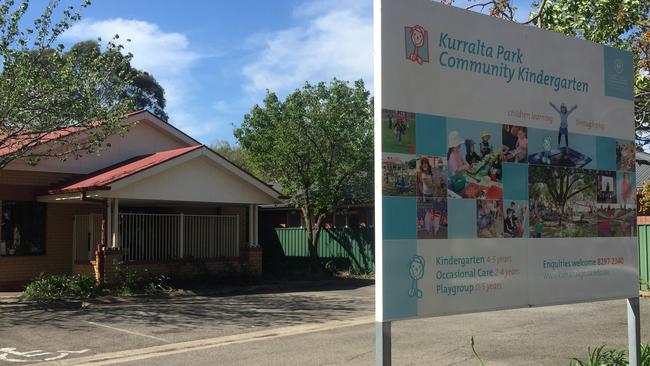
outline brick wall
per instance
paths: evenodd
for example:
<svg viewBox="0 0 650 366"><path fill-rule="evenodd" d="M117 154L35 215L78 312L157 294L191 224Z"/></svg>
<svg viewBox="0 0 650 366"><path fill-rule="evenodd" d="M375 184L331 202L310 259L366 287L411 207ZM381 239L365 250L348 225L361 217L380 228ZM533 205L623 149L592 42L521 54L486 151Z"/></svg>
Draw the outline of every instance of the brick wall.
<svg viewBox="0 0 650 366"><path fill-rule="evenodd" d="M262 262L263 258L262 253L262 248L249 248L244 250L240 253L241 257L241 262L246 265L248 270L256 275L261 276L263 272Z"/></svg>
<svg viewBox="0 0 650 366"><path fill-rule="evenodd" d="M152 273L159 273L163 274L167 273L196 274L197 270L197 266L188 262L171 262L167 263L157 262L127 262L126 266L129 270L140 271L144 271L146 270ZM241 270L240 261L236 258L227 258L225 259L209 260L201 262L201 266L204 266L211 270L215 271L228 270L226 269Z"/></svg>
<svg viewBox="0 0 650 366"><path fill-rule="evenodd" d="M73 227L73 216L79 214L102 213L103 205L93 204L47 203L45 256L0 256L0 290L14 290L26 284L41 273L56 274L73 274L73 245L72 241Z"/></svg>

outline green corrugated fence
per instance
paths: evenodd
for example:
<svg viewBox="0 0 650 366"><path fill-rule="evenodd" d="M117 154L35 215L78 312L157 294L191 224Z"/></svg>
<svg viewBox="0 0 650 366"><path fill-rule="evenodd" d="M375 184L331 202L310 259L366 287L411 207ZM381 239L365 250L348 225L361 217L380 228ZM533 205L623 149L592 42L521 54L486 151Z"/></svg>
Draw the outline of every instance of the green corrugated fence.
<svg viewBox="0 0 650 366"><path fill-rule="evenodd" d="M639 224L638 227L639 259L639 274L641 286L641 290L646 291L650 289L650 242L650 224Z"/></svg>
<svg viewBox="0 0 650 366"><path fill-rule="evenodd" d="M374 229L333 228L335 229L322 229L320 234L318 248L319 257L325 260L328 259L337 260L338 263L347 263L352 270L363 272L374 272ZM275 231L279 241L284 256L289 257L309 257L309 252L306 239L305 229L301 228L276 228Z"/></svg>

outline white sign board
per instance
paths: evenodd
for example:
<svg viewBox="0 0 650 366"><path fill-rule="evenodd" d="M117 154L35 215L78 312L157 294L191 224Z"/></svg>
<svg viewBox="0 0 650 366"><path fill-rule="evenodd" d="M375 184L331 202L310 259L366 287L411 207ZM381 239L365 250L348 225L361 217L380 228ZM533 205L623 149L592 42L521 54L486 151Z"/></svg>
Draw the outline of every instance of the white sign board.
<svg viewBox="0 0 650 366"><path fill-rule="evenodd" d="M425 0L375 0L375 133L377 321L382 321L449 314L638 296L638 259L636 229L632 55L627 52Z"/></svg>

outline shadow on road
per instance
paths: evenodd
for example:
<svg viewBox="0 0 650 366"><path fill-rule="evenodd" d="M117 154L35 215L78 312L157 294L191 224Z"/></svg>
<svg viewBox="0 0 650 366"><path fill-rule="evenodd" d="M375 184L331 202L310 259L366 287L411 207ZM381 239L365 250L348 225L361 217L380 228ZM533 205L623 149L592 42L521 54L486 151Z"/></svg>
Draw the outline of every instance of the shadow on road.
<svg viewBox="0 0 650 366"><path fill-rule="evenodd" d="M293 290L284 288L259 289L259 293L249 293L227 296L222 293L211 295L209 290L194 296L185 296L166 298L138 298L123 302L107 304L92 304L86 308L78 310L54 310L36 309L4 312L0 307L0 329L9 329L16 327L36 329L45 325L70 332L90 330L87 322L95 322L109 325L114 324L127 324L131 327L146 327L151 334L161 334L187 331L200 328L240 330L250 328L273 327L347 319L351 317L369 314L373 310L374 298L361 293L356 296L345 296L335 291L355 289L368 285L368 281L349 281L336 283L323 283L306 289L303 284L296 284Z"/></svg>

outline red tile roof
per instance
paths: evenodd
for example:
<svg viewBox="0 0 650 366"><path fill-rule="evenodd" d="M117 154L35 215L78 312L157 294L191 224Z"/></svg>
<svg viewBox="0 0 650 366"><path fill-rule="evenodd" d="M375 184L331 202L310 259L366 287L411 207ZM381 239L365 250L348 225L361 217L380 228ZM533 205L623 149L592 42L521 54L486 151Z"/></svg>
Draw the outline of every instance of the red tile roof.
<svg viewBox="0 0 650 366"><path fill-rule="evenodd" d="M122 162L90 174L73 183L49 191L50 194L69 193L86 191L91 190L103 190L110 189L110 184L127 177L178 157L185 154L204 147L202 144L188 147L158 152L151 154L136 157Z"/></svg>
<svg viewBox="0 0 650 366"><path fill-rule="evenodd" d="M43 134L40 133L27 131L22 133L3 142L3 146L0 147L0 157L13 153L21 149L26 148L30 149L43 144L78 133L88 130L91 127L95 127L101 125L102 121L95 121L88 125L88 126L64 128L64 129ZM138 111L130 112L123 117L127 118L147 111L143 109ZM4 140L7 134L0 134L0 141Z"/></svg>
<svg viewBox="0 0 650 366"><path fill-rule="evenodd" d="M39 134L35 133L26 132L13 138L7 139L0 148L0 157L13 153L21 149L26 148L30 149L48 142L57 140L61 138L69 136L76 133L82 132L88 129L87 127L75 127L53 132L52 132L39 136ZM4 140L4 136L0 135L0 140Z"/></svg>

